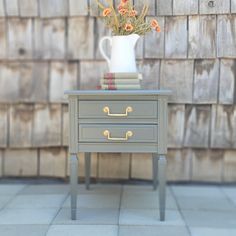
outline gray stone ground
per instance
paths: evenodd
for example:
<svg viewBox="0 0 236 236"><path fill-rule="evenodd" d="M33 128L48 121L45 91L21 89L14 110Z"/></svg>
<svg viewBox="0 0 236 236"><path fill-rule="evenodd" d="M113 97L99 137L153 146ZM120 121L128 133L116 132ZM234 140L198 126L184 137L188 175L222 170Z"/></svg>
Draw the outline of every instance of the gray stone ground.
<svg viewBox="0 0 236 236"><path fill-rule="evenodd" d="M65 184L0 184L0 236L19 236L23 235L38 236L79 236L148 236L236 236L236 186L189 185L169 185L167 191L167 201L166 222L160 222L158 212L158 192L154 192L151 186L147 185L137 185L101 184L91 185L91 191L86 191L83 184L78 186L78 220L74 221L70 220L69 186Z"/></svg>

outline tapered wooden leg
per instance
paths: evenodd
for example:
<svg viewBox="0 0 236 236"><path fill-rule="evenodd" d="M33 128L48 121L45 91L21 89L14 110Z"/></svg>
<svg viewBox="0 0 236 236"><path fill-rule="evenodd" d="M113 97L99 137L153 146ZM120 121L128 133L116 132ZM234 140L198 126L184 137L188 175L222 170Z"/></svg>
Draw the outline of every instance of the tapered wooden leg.
<svg viewBox="0 0 236 236"><path fill-rule="evenodd" d="M78 159L76 154L71 154L70 159L70 185L71 203L71 218L72 220L76 220L76 216L77 202L77 193L78 175Z"/></svg>
<svg viewBox="0 0 236 236"><path fill-rule="evenodd" d="M158 159L158 173L159 187L158 185L159 191L159 202L160 216L160 220L163 221L165 220L165 216L166 198L166 162L167 164L166 158L164 155L160 155Z"/></svg>
<svg viewBox="0 0 236 236"><path fill-rule="evenodd" d="M153 189L155 190L157 189L158 177L157 179L158 167L158 155L154 153L152 156L153 166L152 164L153 168Z"/></svg>
<svg viewBox="0 0 236 236"><path fill-rule="evenodd" d="M90 181L91 165L91 153L85 153L85 179L86 189L89 190Z"/></svg>

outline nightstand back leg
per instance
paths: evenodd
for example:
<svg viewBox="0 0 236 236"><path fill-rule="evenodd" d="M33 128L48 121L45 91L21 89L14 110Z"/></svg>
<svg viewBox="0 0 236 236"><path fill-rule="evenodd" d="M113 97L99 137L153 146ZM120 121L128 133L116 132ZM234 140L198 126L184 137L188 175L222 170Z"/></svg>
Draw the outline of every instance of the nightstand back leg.
<svg viewBox="0 0 236 236"><path fill-rule="evenodd" d="M158 175L157 177L158 171L158 156L155 152L152 156L153 166L152 164L153 168L153 189L155 190L157 189L158 177L157 179Z"/></svg>
<svg viewBox="0 0 236 236"><path fill-rule="evenodd" d="M86 189L89 190L90 181L91 167L91 153L85 153L85 179Z"/></svg>
<svg viewBox="0 0 236 236"><path fill-rule="evenodd" d="M76 216L77 202L77 187L78 181L78 159L76 154L71 154L70 159L70 185L71 203L71 218L72 220L76 220Z"/></svg>

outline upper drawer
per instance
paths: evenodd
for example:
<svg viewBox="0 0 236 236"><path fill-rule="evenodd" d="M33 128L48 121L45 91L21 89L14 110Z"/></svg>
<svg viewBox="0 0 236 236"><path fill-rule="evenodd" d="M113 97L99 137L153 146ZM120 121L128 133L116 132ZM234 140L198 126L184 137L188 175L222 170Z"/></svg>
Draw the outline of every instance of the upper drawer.
<svg viewBox="0 0 236 236"><path fill-rule="evenodd" d="M115 119L119 118L120 119L138 119L138 118L142 119L147 118L152 119L156 119L157 117L157 101L79 101L79 118L108 118Z"/></svg>

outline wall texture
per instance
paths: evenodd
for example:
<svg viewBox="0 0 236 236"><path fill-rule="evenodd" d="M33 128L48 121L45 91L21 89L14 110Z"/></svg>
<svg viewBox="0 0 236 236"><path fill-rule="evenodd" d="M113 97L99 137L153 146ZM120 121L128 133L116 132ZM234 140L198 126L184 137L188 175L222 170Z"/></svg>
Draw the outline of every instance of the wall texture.
<svg viewBox="0 0 236 236"><path fill-rule="evenodd" d="M0 176L46 176L66 178L69 174L67 149L68 141L68 105L63 93L64 89L95 89L103 72L108 69L98 50L98 41L104 35L109 34L101 21L97 19L97 9L85 0L0 0ZM137 46L138 69L144 74L143 87L147 89L158 88L168 88L173 90L173 95L170 99L169 112L169 128L168 179L175 181L208 181L225 182L236 181L236 0L148 0L150 6L149 17L158 19L163 30L160 34L151 33L140 40ZM152 160L148 154L93 154L92 161L92 177L99 178L129 179L131 178L150 179L152 174ZM83 177L83 156L81 153L79 175ZM143 0L134 0L138 6Z"/></svg>

